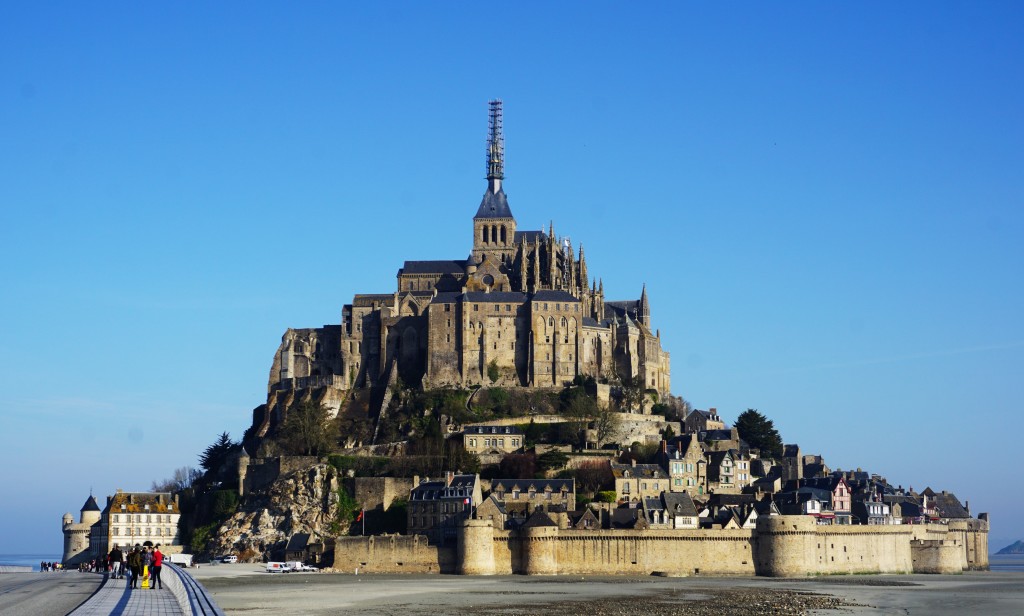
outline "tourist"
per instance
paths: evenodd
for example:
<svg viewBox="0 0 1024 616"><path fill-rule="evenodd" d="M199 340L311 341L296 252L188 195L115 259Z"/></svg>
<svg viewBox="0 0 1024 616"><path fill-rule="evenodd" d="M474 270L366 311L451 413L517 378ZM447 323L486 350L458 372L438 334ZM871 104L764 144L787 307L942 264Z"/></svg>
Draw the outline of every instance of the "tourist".
<svg viewBox="0 0 1024 616"><path fill-rule="evenodd" d="M151 588L158 588L162 589L162 583L160 575L162 567L163 555L160 550L160 545L157 544L152 554L153 562L151 580Z"/></svg>
<svg viewBox="0 0 1024 616"><path fill-rule="evenodd" d="M142 568L144 584L146 580L152 581L152 575L153 555L149 546L145 546L141 555ZM152 588L152 583L150 583L148 587Z"/></svg>
<svg viewBox="0 0 1024 616"><path fill-rule="evenodd" d="M122 554L119 546L115 544L109 555L110 567L110 574L112 578L116 579L119 577L123 577L122 566Z"/></svg>
<svg viewBox="0 0 1024 616"><path fill-rule="evenodd" d="M130 573L130 588L134 589L138 587L138 581L141 571L142 563L140 553L140 547L137 543L128 557L128 562Z"/></svg>

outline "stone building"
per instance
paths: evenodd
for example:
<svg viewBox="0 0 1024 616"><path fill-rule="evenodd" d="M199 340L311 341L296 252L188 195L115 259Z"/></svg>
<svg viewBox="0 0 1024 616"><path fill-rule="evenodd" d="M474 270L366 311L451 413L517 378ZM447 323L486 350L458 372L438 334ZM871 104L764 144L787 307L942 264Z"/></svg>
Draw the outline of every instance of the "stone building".
<svg viewBox="0 0 1024 616"><path fill-rule="evenodd" d="M477 454L503 454L512 453L522 450L524 443L524 437L523 430L516 426L496 426L472 425L464 427L463 434L463 446L466 451Z"/></svg>
<svg viewBox="0 0 1024 616"><path fill-rule="evenodd" d="M448 472L442 480L425 479L412 488L407 507L407 526L409 534L424 534L433 542L454 541L457 527L462 521L471 517L473 511L483 500L479 475L459 474Z"/></svg>
<svg viewBox="0 0 1024 616"><path fill-rule="evenodd" d="M669 490L669 477L659 464L637 464L634 459L630 464L611 463L611 467L617 498L624 503L635 503L639 504L641 499L647 497L658 498L663 491Z"/></svg>
<svg viewBox="0 0 1024 616"><path fill-rule="evenodd" d="M659 330L653 329L650 304L645 285L637 299L614 301L606 298L603 283L589 272L582 244L576 251L568 238L557 236L552 223L547 230L520 230L503 187L503 142L500 101L491 101L490 110L486 189L473 220L469 254L465 258L405 261L397 273L395 288L386 293L358 294L342 311L342 324L313 329L288 329L274 359L269 381L270 407L275 407L276 392L305 388L343 391L358 390L394 382L399 375L404 383L427 387L497 385L508 387L559 387L581 375L612 383L628 380L666 397L670 391L670 357L662 348ZM328 398L326 406L334 406L341 397Z"/></svg>
<svg viewBox="0 0 1024 616"><path fill-rule="evenodd" d="M181 543L178 531L178 520L180 516L177 498L170 493L140 493L119 491L113 496L108 496L106 506L101 510L95 498L91 494L81 510L79 523L74 523L72 515L66 512L63 517L62 529L64 537L63 564L73 566L90 559L103 557L116 545L159 544L164 553L176 553L181 551Z"/></svg>

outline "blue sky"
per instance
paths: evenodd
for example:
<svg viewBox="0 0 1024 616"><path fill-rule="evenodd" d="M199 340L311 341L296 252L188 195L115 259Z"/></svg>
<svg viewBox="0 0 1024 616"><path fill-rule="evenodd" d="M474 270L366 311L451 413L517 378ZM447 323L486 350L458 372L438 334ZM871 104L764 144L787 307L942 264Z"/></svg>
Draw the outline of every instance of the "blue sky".
<svg viewBox="0 0 1024 616"><path fill-rule="evenodd" d="M715 407L729 420L750 406L773 418L785 438L840 468L862 467L905 486L947 488L993 516L992 546L1024 537L1023 500L1013 481L1020 441L1024 375L1024 179L1024 10L1019 3L766 3L729 5L585 3L365 5L306 2L299 7L238 2L203 5L40 3L6 6L0 24L0 254L5 262L0 341L0 452L0 552L60 551L60 515L79 508L89 494L142 488L188 463L224 429L238 438L263 399L272 355L285 329L339 322L341 308L357 292L389 292L403 259L463 258L471 248L471 220L483 191L487 99L505 100L506 192L521 229L547 225L585 245L588 265L613 299L635 298L647 282L654 322L673 361L673 390L700 408Z"/></svg>

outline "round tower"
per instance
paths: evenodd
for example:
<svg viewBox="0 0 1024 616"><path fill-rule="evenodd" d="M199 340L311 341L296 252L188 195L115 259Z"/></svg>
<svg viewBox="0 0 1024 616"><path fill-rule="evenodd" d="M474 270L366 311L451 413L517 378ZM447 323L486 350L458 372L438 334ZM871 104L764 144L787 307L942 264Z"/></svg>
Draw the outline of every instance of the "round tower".
<svg viewBox="0 0 1024 616"><path fill-rule="evenodd" d="M522 550L522 563L523 573L529 575L556 575L558 571L556 552L558 530L557 526L538 526L524 529L521 540Z"/></svg>
<svg viewBox="0 0 1024 616"><path fill-rule="evenodd" d="M93 495L90 496L82 508L80 514L80 522L85 525L90 526L100 521L101 511Z"/></svg>
<svg viewBox="0 0 1024 616"><path fill-rule="evenodd" d="M495 566L493 544L493 528L490 520L480 519L466 519L458 529L457 542L457 565L458 573L464 575L495 575Z"/></svg>
<svg viewBox="0 0 1024 616"><path fill-rule="evenodd" d="M814 572L817 564L816 533L816 522L813 517L804 515L787 515L783 516L762 516L757 519L756 534L756 551L755 568L758 575L773 577L794 577L805 576Z"/></svg>

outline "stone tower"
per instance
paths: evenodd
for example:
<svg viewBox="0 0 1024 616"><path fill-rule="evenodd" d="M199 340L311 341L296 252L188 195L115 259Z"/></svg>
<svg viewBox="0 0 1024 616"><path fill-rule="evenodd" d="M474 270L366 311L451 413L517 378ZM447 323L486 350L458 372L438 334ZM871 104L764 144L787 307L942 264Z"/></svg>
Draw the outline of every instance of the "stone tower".
<svg viewBox="0 0 1024 616"><path fill-rule="evenodd" d="M100 521L101 511L94 497L90 495L80 511L80 520L78 524L73 523L73 516L69 513L65 513L62 519L62 528L64 539L64 546L62 562L66 565L74 565L83 560L91 558L90 549L90 538L92 527Z"/></svg>
<svg viewBox="0 0 1024 616"><path fill-rule="evenodd" d="M504 147L502 128L502 104L500 100L491 100L489 104L489 132L487 142L487 188L473 221L474 226L473 257L478 263L486 256L491 256L501 263L513 260L516 250L515 236L516 230L516 222L509 207L507 199L502 187Z"/></svg>

